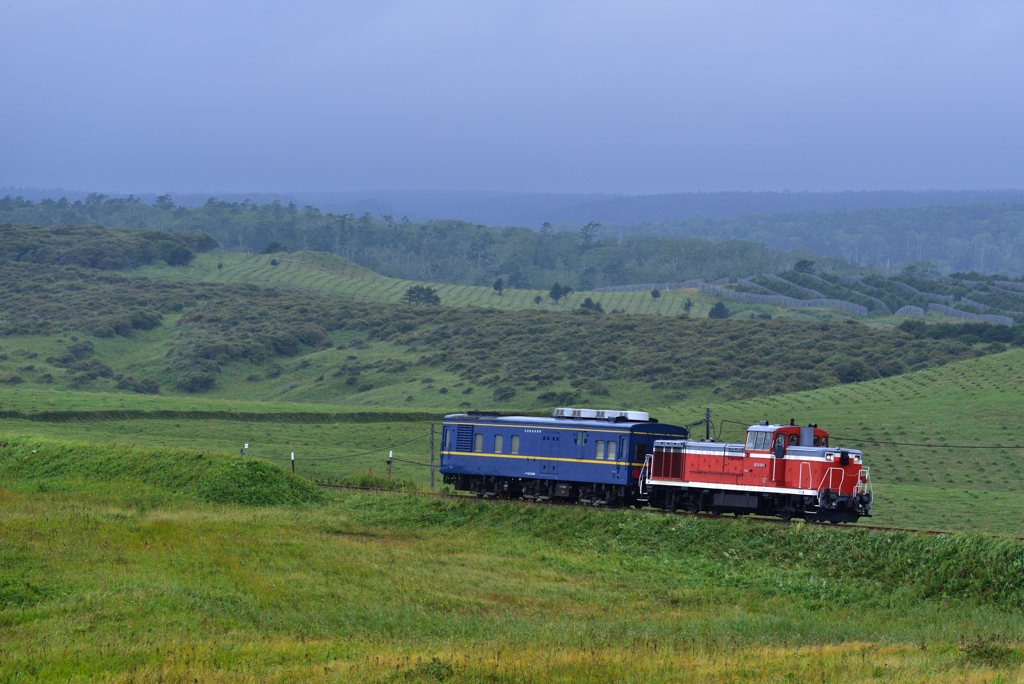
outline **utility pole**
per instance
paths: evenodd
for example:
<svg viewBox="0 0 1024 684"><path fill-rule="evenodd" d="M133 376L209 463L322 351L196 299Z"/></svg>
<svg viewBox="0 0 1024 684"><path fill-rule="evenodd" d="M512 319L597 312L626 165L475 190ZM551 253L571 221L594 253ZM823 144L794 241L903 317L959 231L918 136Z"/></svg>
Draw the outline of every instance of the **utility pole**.
<svg viewBox="0 0 1024 684"><path fill-rule="evenodd" d="M710 421L710 408L706 408L706 413L704 421L706 429L706 442L711 442L710 435L711 424Z"/></svg>
<svg viewBox="0 0 1024 684"><path fill-rule="evenodd" d="M430 430L430 488L433 492L435 488L435 474L434 467L435 459L434 461L435 453L435 424L432 422Z"/></svg>

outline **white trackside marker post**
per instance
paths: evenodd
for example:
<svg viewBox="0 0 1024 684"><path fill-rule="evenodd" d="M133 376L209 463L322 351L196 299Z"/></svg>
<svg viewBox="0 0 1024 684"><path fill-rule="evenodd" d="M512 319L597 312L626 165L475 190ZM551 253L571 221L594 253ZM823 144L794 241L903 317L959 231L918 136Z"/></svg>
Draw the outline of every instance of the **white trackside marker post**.
<svg viewBox="0 0 1024 684"><path fill-rule="evenodd" d="M291 452L291 461L292 471L294 475L295 469L295 456L294 452Z"/></svg>
<svg viewBox="0 0 1024 684"><path fill-rule="evenodd" d="M388 478L392 477L391 476L391 468L393 456L393 451L389 451L389 457L387 463L387 468Z"/></svg>

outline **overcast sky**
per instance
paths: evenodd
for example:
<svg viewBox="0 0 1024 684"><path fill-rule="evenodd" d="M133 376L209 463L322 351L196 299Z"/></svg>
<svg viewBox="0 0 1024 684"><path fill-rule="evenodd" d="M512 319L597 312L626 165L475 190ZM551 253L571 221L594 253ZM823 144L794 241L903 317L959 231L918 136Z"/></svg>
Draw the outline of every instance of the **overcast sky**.
<svg viewBox="0 0 1024 684"><path fill-rule="evenodd" d="M1024 2L799 2L489 1L246 2L0 0L0 185L131 192L357 190L384 188L651 193L700 190L987 189L1024 188Z"/></svg>

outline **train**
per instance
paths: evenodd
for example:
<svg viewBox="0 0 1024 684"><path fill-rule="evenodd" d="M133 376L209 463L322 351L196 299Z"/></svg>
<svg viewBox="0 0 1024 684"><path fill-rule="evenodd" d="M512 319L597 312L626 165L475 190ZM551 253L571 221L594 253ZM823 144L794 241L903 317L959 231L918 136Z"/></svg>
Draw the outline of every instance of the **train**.
<svg viewBox="0 0 1024 684"><path fill-rule="evenodd" d="M722 443L711 439L709 411L703 420L686 427L661 423L646 412L557 407L548 418L475 411L446 415L441 425L440 468L444 483L477 496L615 507L629 506L698 513L772 516L787 520L799 517L810 522L848 523L870 515L873 499L869 467L864 465L862 451L831 446L828 433L816 425L770 424L766 421L749 427L743 443ZM704 440L691 439L690 428L703 423L706 427Z"/></svg>

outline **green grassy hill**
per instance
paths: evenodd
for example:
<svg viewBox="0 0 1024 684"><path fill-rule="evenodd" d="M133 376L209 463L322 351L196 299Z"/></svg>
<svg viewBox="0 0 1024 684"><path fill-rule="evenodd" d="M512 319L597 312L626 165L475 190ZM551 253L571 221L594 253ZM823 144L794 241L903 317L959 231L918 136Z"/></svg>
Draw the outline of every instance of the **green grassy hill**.
<svg viewBox="0 0 1024 684"><path fill-rule="evenodd" d="M573 403L655 405L684 400L704 402L718 396L736 398L788 392L896 374L999 351L1007 343L1024 344L1013 329L1000 326L937 326L905 331L830 321L770 320L715 320L533 308L419 307L388 302L359 302L306 287L267 287L245 282L225 283L128 277L102 270L0 262L0 381L76 390L210 394L226 398L374 406L431 407L441 403L467 408L485 402L521 410ZM310 266L294 273L335 272L349 267L333 257L306 254L293 258ZM356 269L345 283L379 283L368 272Z"/></svg>
<svg viewBox="0 0 1024 684"><path fill-rule="evenodd" d="M629 510L612 511L441 500L398 493L315 495L287 475L253 467L232 480L242 461L207 453L76 445L53 441L9 440L0 446L0 621L4 635L0 679L38 681L531 682L676 681L800 681L975 682L1012 681L1022 673L1024 542L963 535L938 537L665 515ZM194 475L225 475L211 497Z"/></svg>
<svg viewBox="0 0 1024 684"><path fill-rule="evenodd" d="M830 432L837 443L864 450L876 490L875 516L864 524L951 530L972 530L1024 537L1024 483L1017 472L1024 450L946 449L941 445L992 446L1024 446L1024 411L1019 388L1024 376L1024 350L1015 350L895 377L777 396L709 404L722 440L741 441L744 428L760 420L814 422ZM99 394L0 389L0 417L0 432L43 435L89 442L178 447L234 453L249 442L251 455L284 459L296 452L298 474L306 478L336 481L372 470L383 473L388 449L395 450L394 476L427 486L429 470L421 464L429 462L429 424L445 412L459 410L436 391L426 412L377 408L342 409L335 405L240 401L207 397L133 397L122 394ZM666 422L689 423L701 418L705 404L681 401L637 405ZM117 410L144 409L147 415L118 418ZM893 446L871 442L899 442L934 446ZM597 401L594 405L618 407L611 397ZM475 407L485 409L497 407L484 399ZM263 414L261 421L248 414Z"/></svg>
<svg viewBox="0 0 1024 684"><path fill-rule="evenodd" d="M426 426L440 414L469 408L540 412L562 405L647 409L664 419L688 423L700 418L703 406L713 405L717 415L747 424L764 418L818 423L851 440L882 435L889 441L962 444L965 433L980 444L1022 443L1017 395L1001 378L1021 376L1021 350L1009 350L989 333L1017 334L1016 326L931 325L897 330L873 317L869 326L834 320L696 320L664 315L599 314L569 310L570 303L531 305L515 290L501 297L488 288L471 288L473 297L499 306L412 307L392 302L408 283L384 278L331 255L308 252L262 256L198 254L193 269L152 264L123 275L112 270L0 261L0 431L97 441L235 452L249 442L251 455L278 458L297 452L300 476L333 480L383 468L382 449L396 448L395 475L425 483ZM1022 492L1012 466L1017 452L968 451L950 456L922 447L867 446L879 485L879 523L1017 534ZM604 293L655 307L672 305L668 293L656 301L647 293ZM1022 337L1003 340L1020 348Z"/></svg>
<svg viewBox="0 0 1024 684"><path fill-rule="evenodd" d="M870 523L947 530L978 530L1024 537L1024 484L1019 472L1024 459L1024 448L1006 450L982 448L948 449L948 445L1024 447L1024 399L1021 388L1024 383L1024 350L1013 351L900 376L800 393L732 402L713 407L725 440L740 441L744 426L721 421L728 420L748 425L764 419L781 422L816 423L830 432L839 443L864 450L876 489L877 515ZM695 412L666 409L658 414L666 420L692 420ZM895 442L930 446L897 446L872 442Z"/></svg>
<svg viewBox="0 0 1024 684"><path fill-rule="evenodd" d="M317 252L296 252L291 254L253 255L235 253L199 254L187 270L162 264L142 267L132 272L157 280L182 280L223 283L253 283L321 292L358 301L398 302L411 285L425 285L436 289L444 306L476 306L501 309L541 309L565 311L577 309L586 296L601 304L606 312L617 310L627 313L676 316L682 314L687 298L693 302L691 317L705 317L718 298L701 294L694 288L665 293L658 299L652 298L649 292L627 293L577 292L555 304L546 290L507 289L502 296L489 287L410 281L381 276L340 257ZM760 314L765 312L782 313L779 308L743 304L735 307L734 315ZM807 318L821 317L818 311L796 310L800 316ZM539 296L542 301L538 306L534 300Z"/></svg>
<svg viewBox="0 0 1024 684"><path fill-rule="evenodd" d="M721 301L727 308L732 319L745 319L771 316L801 320L829 320L850 318L876 327L890 327L906 320L906 316L873 314L868 320L845 311L823 308L793 308L743 302L699 292L695 287L662 292L656 299L649 292L576 292L556 303L548 295L548 290L507 289L500 295L490 287L411 281L381 276L340 257L320 252L296 252L291 254L255 255L236 253L198 253L188 269L157 262L135 269L131 272L157 280L184 280L193 282L250 283L325 293L358 301L398 302L411 285L423 285L436 289L443 305L453 307L476 306L500 309L540 309L564 311L575 310L587 298L601 305L605 312L674 316L687 313L686 304L690 302L689 316L693 318L706 318L712 307ZM940 313L928 311L923 318L931 323L954 320Z"/></svg>

